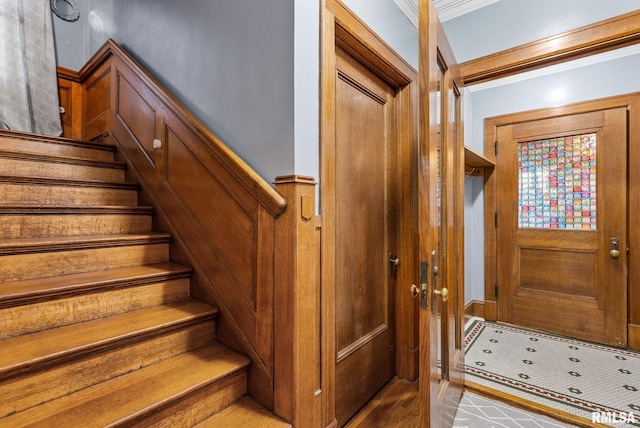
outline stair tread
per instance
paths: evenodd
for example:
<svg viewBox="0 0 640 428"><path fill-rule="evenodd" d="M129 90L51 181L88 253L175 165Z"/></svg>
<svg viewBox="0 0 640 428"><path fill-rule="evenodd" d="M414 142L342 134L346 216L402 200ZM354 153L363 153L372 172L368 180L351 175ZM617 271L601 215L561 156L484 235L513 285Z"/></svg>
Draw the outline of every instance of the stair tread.
<svg viewBox="0 0 640 428"><path fill-rule="evenodd" d="M170 327L212 318L219 312L215 307L193 300L161 305L93 320L0 340L0 348L12 351L0 354L0 374L6 375L23 371L35 365L63 360L75 355L105 348L126 339L159 331Z"/></svg>
<svg viewBox="0 0 640 428"><path fill-rule="evenodd" d="M0 157L3 157L16 159L40 161L45 162L71 164L118 169L126 169L126 163L119 161L104 161L81 158L77 157L63 156L58 156L43 154L37 154L25 152L19 152L0 150Z"/></svg>
<svg viewBox="0 0 640 428"><path fill-rule="evenodd" d="M63 178L37 177L0 175L0 182L7 182L19 184L59 185L72 186L98 187L117 188L122 189L139 190L139 185L135 183L121 182L98 180L62 179Z"/></svg>
<svg viewBox="0 0 640 428"><path fill-rule="evenodd" d="M285 422L257 403L248 397L244 397L236 403L207 419L194 426L195 428L232 427L248 427L275 428L284 428L291 427L290 423Z"/></svg>
<svg viewBox="0 0 640 428"><path fill-rule="evenodd" d="M127 244L131 245L141 242L167 242L171 239L171 234L153 232L152 233L136 234L93 235L32 238L6 239L0 239L0 253L15 252L20 252L35 248L42 250L46 249L51 250L66 249L85 248L97 245L122 244Z"/></svg>
<svg viewBox="0 0 640 428"><path fill-rule="evenodd" d="M163 279L171 279L190 276L193 268L169 262L147 265L93 272L74 274L43 278L5 282L0 286L0 308L12 303L30 301L51 296L64 296L83 291L125 284L129 285L146 283Z"/></svg>
<svg viewBox="0 0 640 428"><path fill-rule="evenodd" d="M0 421L11 426L21 426L26 423L32 426L49 426L53 423L65 426L101 427L129 421L199 388L245 369L249 363L248 359L218 344L212 344L176 356L158 363L96 385L10 416Z"/></svg>
<svg viewBox="0 0 640 428"><path fill-rule="evenodd" d="M151 206L86 206L64 205L49 206L19 205L0 205L0 214L22 214L39 215L52 214L56 215L69 214L153 214L155 209Z"/></svg>
<svg viewBox="0 0 640 428"><path fill-rule="evenodd" d="M105 143L98 143L73 139L62 137L57 137L10 130L0 130L0 138L5 138L21 140L22 139L47 142L65 145L69 145L112 152L116 152L116 145Z"/></svg>

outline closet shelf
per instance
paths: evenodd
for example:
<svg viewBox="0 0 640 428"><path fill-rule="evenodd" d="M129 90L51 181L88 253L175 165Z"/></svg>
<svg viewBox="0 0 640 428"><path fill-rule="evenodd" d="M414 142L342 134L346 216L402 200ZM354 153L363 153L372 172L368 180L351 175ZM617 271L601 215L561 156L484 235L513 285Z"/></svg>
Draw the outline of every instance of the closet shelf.
<svg viewBox="0 0 640 428"><path fill-rule="evenodd" d="M465 165L465 175L474 177L479 176L484 176L484 168L492 168L496 166L492 161L470 148L466 146L464 147Z"/></svg>

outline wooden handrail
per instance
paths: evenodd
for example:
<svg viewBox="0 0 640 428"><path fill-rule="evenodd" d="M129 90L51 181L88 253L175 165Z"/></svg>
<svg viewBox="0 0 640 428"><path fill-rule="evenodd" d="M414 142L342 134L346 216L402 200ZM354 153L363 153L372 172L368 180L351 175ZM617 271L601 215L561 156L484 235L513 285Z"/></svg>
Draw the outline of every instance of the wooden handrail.
<svg viewBox="0 0 640 428"><path fill-rule="evenodd" d="M168 91L131 56L125 51L112 39L108 39L79 72L80 80L84 82L112 55L124 62L130 67L135 68L138 75L153 93L157 97L171 110L180 115L182 120L195 132L199 134L212 152L223 161L226 167L233 173L274 217L280 216L286 205L285 200L275 191L271 185L260 176L205 126L179 101Z"/></svg>

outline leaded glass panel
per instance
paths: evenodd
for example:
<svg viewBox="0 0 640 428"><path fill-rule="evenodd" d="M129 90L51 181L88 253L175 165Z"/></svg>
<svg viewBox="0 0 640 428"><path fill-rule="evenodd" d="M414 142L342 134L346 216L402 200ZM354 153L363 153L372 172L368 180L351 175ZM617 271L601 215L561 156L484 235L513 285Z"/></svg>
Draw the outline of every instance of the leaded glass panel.
<svg viewBox="0 0 640 428"><path fill-rule="evenodd" d="M519 174L518 178L519 194L519 227L524 228L574 229L587 230L595 230L597 225L596 204L596 133L586 134L518 143Z"/></svg>

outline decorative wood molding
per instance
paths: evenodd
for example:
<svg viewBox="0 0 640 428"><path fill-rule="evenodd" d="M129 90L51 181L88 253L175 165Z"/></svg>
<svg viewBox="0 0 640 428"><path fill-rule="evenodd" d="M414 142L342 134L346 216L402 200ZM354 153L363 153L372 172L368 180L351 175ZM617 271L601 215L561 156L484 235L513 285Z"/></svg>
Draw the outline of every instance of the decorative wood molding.
<svg viewBox="0 0 640 428"><path fill-rule="evenodd" d="M628 348L633 350L640 351L640 325L636 324L628 324Z"/></svg>
<svg viewBox="0 0 640 428"><path fill-rule="evenodd" d="M81 82L80 76L78 72L61 66L57 66L57 75L58 79L63 79L67 81L71 81L79 83Z"/></svg>
<svg viewBox="0 0 640 428"><path fill-rule="evenodd" d="M640 42L640 11L634 11L629 13L525 44L460 64L460 68L465 86L497 79L567 61L624 47Z"/></svg>
<svg viewBox="0 0 640 428"><path fill-rule="evenodd" d="M471 300L465 304L464 309L466 319L467 318L476 317L485 318L485 311L484 309L485 301Z"/></svg>
<svg viewBox="0 0 640 428"><path fill-rule="evenodd" d="M278 275L275 292L275 317L278 321L278 326L275 330L274 377L279 383L275 391L274 412L296 426L320 427L321 396L316 392L320 390L320 303L319 280L319 230L316 226L315 211L315 181L312 177L300 176L285 176L276 178L276 189L289 203L276 225L276 271Z"/></svg>

